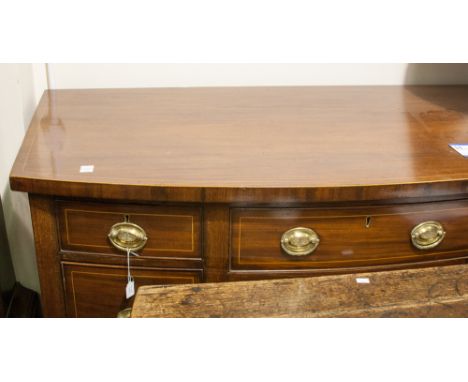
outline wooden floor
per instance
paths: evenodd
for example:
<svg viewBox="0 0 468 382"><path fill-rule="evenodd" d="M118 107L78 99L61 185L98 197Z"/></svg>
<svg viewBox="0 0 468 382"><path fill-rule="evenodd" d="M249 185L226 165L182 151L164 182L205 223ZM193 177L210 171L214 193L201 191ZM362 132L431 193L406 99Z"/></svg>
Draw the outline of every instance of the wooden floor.
<svg viewBox="0 0 468 382"><path fill-rule="evenodd" d="M138 291L133 308L132 317L468 317L468 264L462 265L351 275L345 275L292 279L170 286L157 286L141 287Z"/></svg>

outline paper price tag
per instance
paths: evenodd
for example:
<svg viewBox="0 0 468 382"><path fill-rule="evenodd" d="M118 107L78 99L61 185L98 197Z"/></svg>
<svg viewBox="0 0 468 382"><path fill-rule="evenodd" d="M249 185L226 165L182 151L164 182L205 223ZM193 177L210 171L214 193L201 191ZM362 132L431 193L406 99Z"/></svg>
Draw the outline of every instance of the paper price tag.
<svg viewBox="0 0 468 382"><path fill-rule="evenodd" d="M134 281L132 277L128 282L126 286L126 298L129 299L134 296L135 292Z"/></svg>
<svg viewBox="0 0 468 382"><path fill-rule="evenodd" d="M80 173L93 173L94 171L94 165L84 165L80 166Z"/></svg>
<svg viewBox="0 0 468 382"><path fill-rule="evenodd" d="M360 284L369 284L370 282L369 278L356 278L356 282Z"/></svg>
<svg viewBox="0 0 468 382"><path fill-rule="evenodd" d="M468 144L450 144L449 146L455 150L460 154L465 157L468 157Z"/></svg>

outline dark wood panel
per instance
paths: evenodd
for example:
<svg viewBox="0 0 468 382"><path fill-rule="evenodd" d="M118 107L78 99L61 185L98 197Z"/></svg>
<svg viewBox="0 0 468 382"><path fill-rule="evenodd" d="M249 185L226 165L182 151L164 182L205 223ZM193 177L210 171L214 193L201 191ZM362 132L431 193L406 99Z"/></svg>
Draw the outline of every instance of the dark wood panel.
<svg viewBox="0 0 468 382"><path fill-rule="evenodd" d="M292 208L232 209L231 264L231 270L288 270L361 267L387 264L421 262L442 259L468 257L468 238L466 234L468 223L468 201L372 207L323 209ZM306 227L314 230L320 238L320 243L313 254L305 256L290 256L281 248L280 241L283 233L295 227ZM416 249L412 244L410 234L413 228L421 222L434 220L440 222L446 231L446 236L438 247L427 250Z"/></svg>
<svg viewBox="0 0 468 382"><path fill-rule="evenodd" d="M468 140L468 86L371 87L322 87L143 89L49 90L41 100L11 174L11 187L17 190L62 196L155 201L252 202L289 202L379 200L418 197L456 197L467 193L468 173L465 159L447 145ZM80 165L94 165L94 173L80 173Z"/></svg>
<svg viewBox="0 0 468 382"><path fill-rule="evenodd" d="M230 225L229 216L230 211L228 205L207 205L204 210L204 258L206 271L205 276L205 281L210 282L227 281L227 272L229 268L229 229Z"/></svg>
<svg viewBox="0 0 468 382"><path fill-rule="evenodd" d="M107 253L125 257L123 252L116 249L109 241L108 234L111 227L115 224L127 220L140 226L145 230L148 240L144 248L138 251L141 257L200 258L200 239L201 211L200 207L152 206L128 205L101 203L69 202L62 201L57 203L61 241L61 245L64 250Z"/></svg>
<svg viewBox="0 0 468 382"><path fill-rule="evenodd" d="M100 266L96 265L62 262L66 292L67 313L69 317L116 317L119 311L131 306L133 299L127 300L125 296L125 288L127 281L127 267L109 266ZM148 268L132 267L131 273L135 281L135 288L145 285L191 284L202 281L202 270L164 270Z"/></svg>
<svg viewBox="0 0 468 382"><path fill-rule="evenodd" d="M65 313L64 290L63 291L62 276L59 255L59 240L57 232L55 209L55 204L52 198L43 196L30 194L29 199L34 235L36 254L37 267L40 281L42 310L45 317L64 317Z"/></svg>
<svg viewBox="0 0 468 382"><path fill-rule="evenodd" d="M320 317L468 317L468 265L396 271L299 279L202 284L194 286L176 286L161 288L152 286L144 287L139 290L133 306L132 317ZM368 282L359 283L359 280Z"/></svg>

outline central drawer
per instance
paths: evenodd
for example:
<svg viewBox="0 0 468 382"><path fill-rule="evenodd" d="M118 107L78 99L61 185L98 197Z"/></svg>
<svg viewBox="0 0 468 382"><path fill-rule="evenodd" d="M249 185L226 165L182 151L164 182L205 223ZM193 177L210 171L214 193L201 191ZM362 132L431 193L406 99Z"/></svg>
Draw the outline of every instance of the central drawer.
<svg viewBox="0 0 468 382"><path fill-rule="evenodd" d="M142 258L201 258L201 241L200 237L201 213L201 208L194 206L163 206L141 205L114 204L87 202L60 201L57 204L57 212L61 250L70 251L87 252L109 254L125 254L125 250L120 250L115 247L109 238L112 227L121 223L129 223L132 227L136 226L147 237L143 248L136 250Z"/></svg>
<svg viewBox="0 0 468 382"><path fill-rule="evenodd" d="M295 270L366 267L413 262L417 263L422 262L465 257L468 253L468 201L457 201L403 205L345 208L235 208L231 210L231 240L230 271Z"/></svg>

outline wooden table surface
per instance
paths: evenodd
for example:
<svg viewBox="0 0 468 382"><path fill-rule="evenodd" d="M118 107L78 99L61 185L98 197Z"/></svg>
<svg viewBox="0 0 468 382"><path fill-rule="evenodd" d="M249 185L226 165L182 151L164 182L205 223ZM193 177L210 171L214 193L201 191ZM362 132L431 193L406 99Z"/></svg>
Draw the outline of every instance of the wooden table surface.
<svg viewBox="0 0 468 382"><path fill-rule="evenodd" d="M132 317L319 317L468 317L468 264L463 265L361 274L294 279L169 286L149 286L139 288L132 311Z"/></svg>
<svg viewBox="0 0 468 382"><path fill-rule="evenodd" d="M142 89L55 90L44 93L11 174L11 185L13 189L32 193L112 199L204 202L321 201L371 200L410 197L432 197L464 194L468 186L468 161L448 146L452 143L468 143L468 86L426 86L404 87L378 86L373 87L274 87L240 88ZM94 165L93 173L80 173L81 165Z"/></svg>

